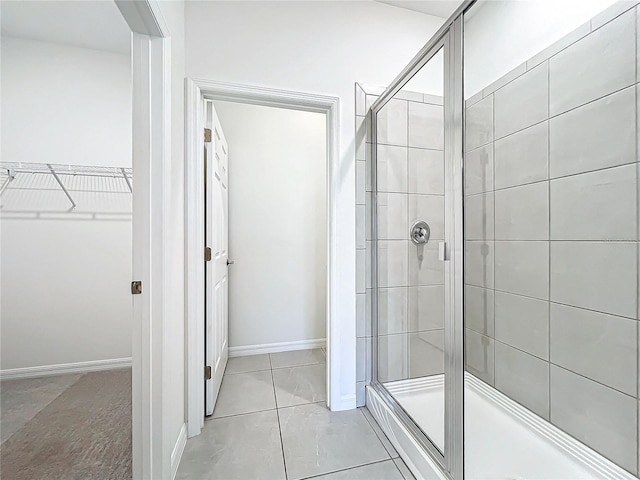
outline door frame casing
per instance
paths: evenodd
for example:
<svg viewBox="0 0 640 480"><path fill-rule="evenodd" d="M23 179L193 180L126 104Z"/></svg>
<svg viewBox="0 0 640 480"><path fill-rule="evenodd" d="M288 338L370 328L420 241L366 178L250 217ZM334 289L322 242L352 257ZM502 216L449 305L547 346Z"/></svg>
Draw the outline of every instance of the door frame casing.
<svg viewBox="0 0 640 480"><path fill-rule="evenodd" d="M165 279L163 266L166 262L164 231L171 145L171 46L170 33L158 2L154 0L137 1L115 0L116 5L132 31L131 51L132 67L132 162L135 178L135 187L133 191L132 242L133 259L132 280L142 280L142 294L133 296L132 341L132 477L136 479L174 477L181 456L166 455L163 407L164 383Z"/></svg>
<svg viewBox="0 0 640 480"><path fill-rule="evenodd" d="M335 97L213 81L199 78L186 78L186 140L185 183L186 279L185 303L187 322L187 431L189 437L198 435L204 425L204 383L203 379L204 351L203 331L204 321L204 264L202 255L204 251L203 173L199 167L204 146L204 140L202 132L203 118L201 105L204 98L232 102L291 109L326 114L327 198L327 315L326 320L327 364L327 403L329 408L342 409L343 400L340 396L342 361L343 353L340 348L340 327L337 323L338 314L337 217L337 205L339 150L339 98Z"/></svg>

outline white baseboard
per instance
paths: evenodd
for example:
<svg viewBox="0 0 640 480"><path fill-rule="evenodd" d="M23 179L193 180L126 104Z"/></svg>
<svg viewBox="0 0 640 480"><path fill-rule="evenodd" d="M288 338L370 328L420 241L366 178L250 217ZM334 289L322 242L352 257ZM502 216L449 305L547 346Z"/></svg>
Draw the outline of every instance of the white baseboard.
<svg viewBox="0 0 640 480"><path fill-rule="evenodd" d="M180 462L183 453L187 442L187 427L186 423L183 423L177 439L171 454L171 479L173 480L175 478Z"/></svg>
<svg viewBox="0 0 640 480"><path fill-rule="evenodd" d="M253 355L269 353L276 353L280 352L318 348L325 347L326 343L326 338L316 339L300 341L284 342L265 344L233 347L229 347L229 357L233 357Z"/></svg>
<svg viewBox="0 0 640 480"><path fill-rule="evenodd" d="M131 357L123 358L100 360L71 363L9 369L0 370L0 380L16 379L78 373L83 373L106 370L131 367L132 361Z"/></svg>

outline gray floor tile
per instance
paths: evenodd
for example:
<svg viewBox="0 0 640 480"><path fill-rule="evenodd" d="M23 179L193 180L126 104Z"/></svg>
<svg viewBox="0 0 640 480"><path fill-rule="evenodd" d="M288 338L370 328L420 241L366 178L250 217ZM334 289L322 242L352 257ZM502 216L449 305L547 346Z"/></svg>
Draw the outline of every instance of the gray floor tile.
<svg viewBox="0 0 640 480"><path fill-rule="evenodd" d="M245 373L259 371L270 370L271 366L270 363L269 354L264 354L262 355L257 355L237 357L229 358L225 372L225 374L230 374Z"/></svg>
<svg viewBox="0 0 640 480"><path fill-rule="evenodd" d="M270 354L272 367L273 369L288 367L324 363L326 358L325 354L321 348L318 349L302 350L274 353Z"/></svg>
<svg viewBox="0 0 640 480"><path fill-rule="evenodd" d="M281 430L288 478L292 480L323 474L389 459L389 455L362 413L358 410L332 412L320 404L310 404L279 409Z"/></svg>
<svg viewBox="0 0 640 480"><path fill-rule="evenodd" d="M378 437L389 454L393 458L399 457L397 452L391 443L388 439L386 435L381 429L375 420L372 415L366 407L360 409Z"/></svg>
<svg viewBox="0 0 640 480"><path fill-rule="evenodd" d="M326 364L321 364L292 367L273 370L273 377L276 394L277 407L285 407L309 403L326 401Z"/></svg>
<svg viewBox="0 0 640 480"><path fill-rule="evenodd" d="M261 479L270 480L285 479L284 465L278 425L277 412L275 410L206 421L202 434L188 440L176 477L177 480L233 479L244 480L250 479L255 480Z"/></svg>
<svg viewBox="0 0 640 480"><path fill-rule="evenodd" d="M385 461L354 468L316 477L313 480L403 480L404 478L392 460Z"/></svg>
<svg viewBox="0 0 640 480"><path fill-rule="evenodd" d="M271 371L261 371L248 373L229 375L224 376L220 391L214 411L213 416L215 418L254 412L276 408Z"/></svg>
<svg viewBox="0 0 640 480"><path fill-rule="evenodd" d="M406 480L415 480L415 478L405 463L401 458L398 458L394 460L394 461L396 465L402 474L403 478Z"/></svg>
<svg viewBox="0 0 640 480"><path fill-rule="evenodd" d="M0 384L0 422L0 442L3 442L20 429L38 413L80 378L82 374L71 374L69 375L62 375L32 378L9 380L3 380Z"/></svg>

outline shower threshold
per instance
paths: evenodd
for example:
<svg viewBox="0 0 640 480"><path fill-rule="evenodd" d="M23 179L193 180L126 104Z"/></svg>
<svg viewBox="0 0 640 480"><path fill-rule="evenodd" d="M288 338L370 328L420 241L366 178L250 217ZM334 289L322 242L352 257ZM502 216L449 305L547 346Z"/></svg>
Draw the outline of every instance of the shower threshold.
<svg viewBox="0 0 640 480"><path fill-rule="evenodd" d="M556 427L469 373L465 373L465 478L474 480L487 479L533 479L556 480L617 479L632 480L636 477ZM426 377L385 383L387 390L441 450L444 443L444 375ZM367 386L367 406L417 478L444 478L435 463L412 437L375 389Z"/></svg>

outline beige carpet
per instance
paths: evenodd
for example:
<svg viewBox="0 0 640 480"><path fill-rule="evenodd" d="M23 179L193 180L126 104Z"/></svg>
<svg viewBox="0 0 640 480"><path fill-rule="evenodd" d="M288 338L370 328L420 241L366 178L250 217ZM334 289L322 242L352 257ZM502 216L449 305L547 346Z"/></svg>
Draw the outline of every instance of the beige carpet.
<svg viewBox="0 0 640 480"><path fill-rule="evenodd" d="M35 416L23 427L2 444L0 451L0 479L5 480L63 480L71 479L93 480L130 479L132 475L131 464L131 369L125 369L85 374Z"/></svg>

